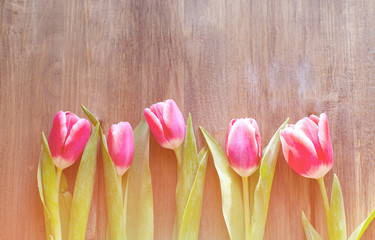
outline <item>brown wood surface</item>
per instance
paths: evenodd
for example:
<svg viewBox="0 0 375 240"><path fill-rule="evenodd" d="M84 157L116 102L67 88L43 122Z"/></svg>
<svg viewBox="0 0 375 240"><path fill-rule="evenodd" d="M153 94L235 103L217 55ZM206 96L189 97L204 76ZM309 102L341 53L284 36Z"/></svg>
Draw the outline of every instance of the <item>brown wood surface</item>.
<svg viewBox="0 0 375 240"><path fill-rule="evenodd" d="M79 104L83 104L99 117L107 133L110 124L127 120L134 126L140 121L144 108L157 101L174 98L186 118L191 111L199 148L205 144L197 126L202 125L224 146L227 124L234 117L253 117L259 122L264 147L279 125L289 116L292 123L305 116L326 112L329 120L335 160L333 169L326 177L326 185L330 186L335 172L342 184L349 234L360 224L375 206L375 118L375 1L291 1L159 0L95 1L0 0L0 239L44 239L43 212L37 189L36 176L42 131L49 134L54 114L59 110L69 110L84 116ZM302 209L320 233L327 234L322 202L316 181L303 178L293 172L280 154L272 190L265 239L304 239L300 216ZM176 162L172 151L163 149L151 138L150 158L154 195L155 239L171 239L175 208ZM229 239L221 210L221 198L218 177L211 158L208 164L199 239ZM105 239L105 203L102 164L100 158L87 239ZM363 239L375 239L375 225L371 224ZM66 171L72 186L77 169L76 165Z"/></svg>

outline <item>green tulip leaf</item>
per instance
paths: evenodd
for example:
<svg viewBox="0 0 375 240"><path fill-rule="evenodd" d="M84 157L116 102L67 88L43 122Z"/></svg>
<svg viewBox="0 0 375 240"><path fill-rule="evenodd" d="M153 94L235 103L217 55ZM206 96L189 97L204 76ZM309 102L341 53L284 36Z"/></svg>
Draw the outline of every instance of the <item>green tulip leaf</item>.
<svg viewBox="0 0 375 240"><path fill-rule="evenodd" d="M178 173L176 191L176 213L174 226L173 239L177 240L179 237L179 233L185 209L190 193L198 167L199 164L195 138L193 130L192 125L191 115L189 114L187 127L185 139L178 152L176 150L176 158L181 160L177 163L178 169Z"/></svg>
<svg viewBox="0 0 375 240"><path fill-rule="evenodd" d="M94 126L96 126L98 122L98 121L95 117L85 106L81 105L81 107L85 113L87 117L88 117L90 121L93 125Z"/></svg>
<svg viewBox="0 0 375 240"><path fill-rule="evenodd" d="M179 240L185 239L187 240L194 239L198 239L199 230L201 213L202 202L203 196L204 186L206 171L208 155L208 151L207 147L203 147L198 156L200 162L195 178L184 213L181 224L181 227L179 235Z"/></svg>
<svg viewBox="0 0 375 240"><path fill-rule="evenodd" d="M69 240L84 240L90 211L92 197L93 193L96 169L97 159L97 151L98 137L100 125L101 124L97 124L94 131L85 147L80 163L76 179L71 207L69 230Z"/></svg>
<svg viewBox="0 0 375 240"><path fill-rule="evenodd" d="M243 204L242 199L242 182L240 177L237 173L233 171L228 162L225 154L219 145L209 134L203 127L200 127L203 135L209 148L213 158L215 167L217 171L220 180L222 203L222 209L225 221L229 235L230 239L236 240L240 240L244 239L245 234L244 223Z"/></svg>
<svg viewBox="0 0 375 240"><path fill-rule="evenodd" d="M150 131L147 123L145 119L142 119L134 131L134 136L135 150L132 164L128 171L127 190L125 193L125 199L127 199L127 204L126 225L127 235L129 239L141 240L145 239L152 240L154 233L153 197L150 168L149 163L149 149Z"/></svg>
<svg viewBox="0 0 375 240"><path fill-rule="evenodd" d="M127 219L127 212L128 192L128 171L126 171L122 177L121 184L122 182L122 190L123 208L123 216L125 229L126 229Z"/></svg>
<svg viewBox="0 0 375 240"><path fill-rule="evenodd" d="M340 240L340 239L344 240L347 239L346 230L346 222L344 205L343 201L343 197L340 184L336 175L335 173L332 185L332 189L330 207L330 227L332 231L333 236L331 238L336 240Z"/></svg>
<svg viewBox="0 0 375 240"><path fill-rule="evenodd" d="M42 133L43 143L42 153L43 152L41 167L41 180L45 205L48 210L47 213L49 216L50 223L50 233L48 233L49 230L46 230L48 235L50 235L50 238L56 240L61 240L61 226L58 201L59 199L58 192L56 182L56 173L55 168L49 148L47 139L45 137L44 133ZM46 222L46 229L49 229L48 224Z"/></svg>
<svg viewBox="0 0 375 240"><path fill-rule="evenodd" d="M258 183L255 189L254 196L254 201L252 210L251 227L250 231L252 240L259 240L263 239L264 234L269 202L272 184L277 161L278 156L281 144L280 143L280 131L284 129L289 120L288 118L279 128L274 135L267 146L263 151L262 158L259 171L259 178Z"/></svg>
<svg viewBox="0 0 375 240"><path fill-rule="evenodd" d="M189 114L188 121L184 143L176 153L176 156L178 160L178 177L176 191L176 215L173 235L173 239L198 239L201 211L201 207L204 184L206 165L207 163L202 162L198 155L192 122L191 114ZM189 204L189 199L192 201ZM202 151L201 156L204 155ZM194 206L190 205L194 203ZM196 185L194 189L194 184Z"/></svg>
<svg viewBox="0 0 375 240"><path fill-rule="evenodd" d="M107 214L107 220L108 236L110 240L126 240L126 234L124 222L122 195L122 191L114 165L108 151L105 135L100 131L102 146L103 164L104 170L105 190L106 194Z"/></svg>
<svg viewBox="0 0 375 240"><path fill-rule="evenodd" d="M257 183L258 183L259 175L259 167L251 176L250 174L249 181L249 197L250 195L249 202L249 209L252 210L254 206L254 198L251 196L254 196L255 191Z"/></svg>
<svg viewBox="0 0 375 240"><path fill-rule="evenodd" d="M307 240L322 240L322 238L319 234L314 228L306 217L303 211L302 212L302 222L305 234Z"/></svg>
<svg viewBox="0 0 375 240"><path fill-rule="evenodd" d="M43 191L42 174L42 165L44 153L43 146L42 144L41 151L38 165L37 176L37 180L39 193L40 197L43 207L44 216L46 232L47 239L53 239L53 235L51 227L51 222L50 215L45 203Z"/></svg>
<svg viewBox="0 0 375 240"><path fill-rule="evenodd" d="M362 236L366 230L369 225L375 217L375 209L374 209L363 223L357 227L353 233L351 235L348 240L357 240L361 239Z"/></svg>
<svg viewBox="0 0 375 240"><path fill-rule="evenodd" d="M70 218L70 211L72 199L72 195L68 191L68 183L66 177L64 173L62 173L61 177L59 195L59 203L60 215L61 223L62 235L62 239L67 239L68 237L69 226Z"/></svg>

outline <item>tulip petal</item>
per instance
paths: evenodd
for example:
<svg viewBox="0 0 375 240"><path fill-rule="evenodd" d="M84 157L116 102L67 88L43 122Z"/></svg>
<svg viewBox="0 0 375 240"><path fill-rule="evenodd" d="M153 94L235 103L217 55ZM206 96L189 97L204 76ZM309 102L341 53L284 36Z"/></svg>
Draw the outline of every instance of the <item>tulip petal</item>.
<svg viewBox="0 0 375 240"><path fill-rule="evenodd" d="M65 112L66 118L67 135L68 136L69 136L70 132L72 128L80 119L77 115L74 114L69 112Z"/></svg>
<svg viewBox="0 0 375 240"><path fill-rule="evenodd" d="M174 148L178 147L182 142L184 140L185 134L185 124L184 119L181 113L181 112L175 102L171 99L167 100L164 107L163 116L165 126L164 131L167 140L174 140L175 144Z"/></svg>
<svg viewBox="0 0 375 240"><path fill-rule="evenodd" d="M127 122L120 122L120 123L112 125L109 131L108 136L108 149L111 157L115 165L118 175L123 175L130 166L133 160L134 150L134 138L132 129L131 125Z"/></svg>
<svg viewBox="0 0 375 240"><path fill-rule="evenodd" d="M155 114L155 113L148 108L147 107L144 111L144 115L146 120L155 139L162 147L167 141L164 135L164 131L162 125L160 121Z"/></svg>
<svg viewBox="0 0 375 240"><path fill-rule="evenodd" d="M255 137L258 148L258 157L261 158L262 156L262 146L260 133L259 128L257 123L254 119L250 119L251 124L252 124L255 129Z"/></svg>
<svg viewBox="0 0 375 240"><path fill-rule="evenodd" d="M67 131L66 122L67 121L65 113L63 111L59 111L55 116L50 134L50 135L48 139L48 143L52 157L55 158L59 156L61 156L61 152L67 135Z"/></svg>
<svg viewBox="0 0 375 240"><path fill-rule="evenodd" d="M333 162L333 153L332 146L330 138L328 123L327 115L323 112L320 116L319 127L319 131L318 133L320 145L321 145L324 157L323 159L325 164L330 165L332 166Z"/></svg>
<svg viewBox="0 0 375 240"><path fill-rule="evenodd" d="M229 133L228 137L228 141L226 145L226 149L228 160L235 171L241 176L248 176L255 171L259 163L257 142L255 138L255 134L256 130L254 126L246 119L238 119L233 125Z"/></svg>
<svg viewBox="0 0 375 240"><path fill-rule="evenodd" d="M297 173L306 177L311 177L306 175L312 169L319 167L320 163L318 160L316 151L313 144L309 138L302 132L294 129L290 127L286 127L281 133L281 136L284 154L288 163L292 168Z"/></svg>
<svg viewBox="0 0 375 240"><path fill-rule="evenodd" d="M64 149L63 147L62 154L62 159L68 162L69 162L73 163L82 153L90 136L90 124L88 120L84 119L80 119L71 129L70 133L65 142Z"/></svg>
<svg viewBox="0 0 375 240"><path fill-rule="evenodd" d="M317 154L318 159L322 160L323 158L323 154L320 142L319 141L318 131L319 131L318 125L312 120L309 118L305 117L297 122L295 125L295 130L299 130L303 132L310 140L313 144L316 152Z"/></svg>

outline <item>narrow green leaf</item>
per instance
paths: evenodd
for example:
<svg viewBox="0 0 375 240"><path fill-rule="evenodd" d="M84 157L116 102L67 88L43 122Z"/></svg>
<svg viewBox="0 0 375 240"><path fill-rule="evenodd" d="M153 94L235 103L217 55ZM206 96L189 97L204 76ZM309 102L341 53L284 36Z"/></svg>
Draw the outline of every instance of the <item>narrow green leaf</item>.
<svg viewBox="0 0 375 240"><path fill-rule="evenodd" d="M250 212L253 209L254 205L254 197L253 197L255 192L256 186L258 182L259 176L259 167L249 178L249 196L250 196L249 200L250 206L249 205Z"/></svg>
<svg viewBox="0 0 375 240"><path fill-rule="evenodd" d="M62 235L62 239L68 239L68 235L70 218L70 212L71 208L72 196L67 190L68 190L68 183L65 175L62 173L60 185L59 200L60 217L61 221Z"/></svg>
<svg viewBox="0 0 375 240"><path fill-rule="evenodd" d="M61 227L58 200L59 197L56 182L56 173L55 168L49 148L47 140L45 137L44 133L42 133L43 143L43 154L41 168L41 180L43 188L44 201L49 213L51 226L51 231L53 239L57 240L61 240Z"/></svg>
<svg viewBox="0 0 375 240"><path fill-rule="evenodd" d="M353 233L351 235L348 240L357 240L361 239L362 236L366 230L369 225L375 217L375 209L374 209L363 223L357 227Z"/></svg>
<svg viewBox="0 0 375 240"><path fill-rule="evenodd" d="M52 235L51 222L50 215L45 203L43 191L42 174L42 165L44 153L43 147L42 145L41 149L39 161L38 165L37 176L38 188L40 197L43 207L44 216L46 232L47 239L51 239L50 238Z"/></svg>
<svg viewBox="0 0 375 240"><path fill-rule="evenodd" d="M107 210L107 227L106 240L115 240L126 239L126 234L124 220L124 212L122 200L122 187L119 182L117 174L114 166L108 151L105 135L103 133L98 120L95 117L87 108L81 105L82 108L91 122L94 126L99 125L100 131L100 137L101 141L104 173L105 183L106 198Z"/></svg>
<svg viewBox="0 0 375 240"><path fill-rule="evenodd" d="M342 239L343 240L347 239L346 230L346 223L345 212L342 193L340 183L335 173L332 185L332 189L330 207L330 226L332 230L333 238L333 239L338 240Z"/></svg>
<svg viewBox="0 0 375 240"><path fill-rule="evenodd" d="M123 216L125 229L126 229L127 219L127 211L128 193L128 172L130 171L126 171L122 177L122 190L123 208Z"/></svg>
<svg viewBox="0 0 375 240"><path fill-rule="evenodd" d="M198 239L200 222L203 194L207 163L208 155L208 150L206 146L199 152L198 158L200 162L196 175L189 197L184 213L181 224L181 227L179 236L179 240L185 240Z"/></svg>
<svg viewBox="0 0 375 240"><path fill-rule="evenodd" d="M194 133L192 123L191 115L189 114L187 127L185 139L183 144L182 155L182 160L179 167L178 172L178 177L176 191L176 214L174 226L173 239L178 239L180 235L179 232L180 232L182 220L191 191L192 186L196 175L199 164L199 162Z"/></svg>
<svg viewBox="0 0 375 240"><path fill-rule="evenodd" d="M94 131L85 147L81 160L76 179L73 196L71 209L69 229L69 239L71 240L75 239L80 240L84 240L85 238L87 224L90 210L95 178L97 159L97 151L98 137L100 124L97 124Z"/></svg>
<svg viewBox="0 0 375 240"><path fill-rule="evenodd" d="M305 234L307 240L322 240L322 238L319 234L314 228L306 217L303 211L302 212L302 222Z"/></svg>
<svg viewBox="0 0 375 240"><path fill-rule="evenodd" d="M114 166L108 151L105 135L100 131L102 144L103 165L104 169L105 189L106 193L107 215L107 219L108 235L110 240L125 240L126 236L123 213L123 206L121 193L121 189L117 174Z"/></svg>
<svg viewBox="0 0 375 240"><path fill-rule="evenodd" d="M142 119L134 131L135 152L132 164L128 171L128 180L127 195L129 196L127 202L127 211L126 228L129 239L139 240L148 239L152 240L154 233L153 197L149 159L149 145L150 133L148 125L145 119Z"/></svg>
<svg viewBox="0 0 375 240"><path fill-rule="evenodd" d="M259 171L259 179L254 194L254 203L252 211L251 226L251 239L254 240L263 239L264 234L269 202L271 189L275 170L280 147L280 131L285 127L289 120L288 118L279 128L274 135L265 149L263 150L262 159Z"/></svg>
<svg viewBox="0 0 375 240"><path fill-rule="evenodd" d="M98 122L98 121L95 117L85 106L81 105L81 107L89 119L90 121L93 125L94 126L96 126Z"/></svg>
<svg viewBox="0 0 375 240"><path fill-rule="evenodd" d="M240 176L235 173L230 166L228 162L225 154L219 145L209 134L202 126L200 128L208 146L213 157L215 167L218 173L220 181L222 202L222 208L224 217L228 231L230 239L236 240L240 240L244 239L244 232L245 234L244 225L243 205L242 198L242 184Z"/></svg>

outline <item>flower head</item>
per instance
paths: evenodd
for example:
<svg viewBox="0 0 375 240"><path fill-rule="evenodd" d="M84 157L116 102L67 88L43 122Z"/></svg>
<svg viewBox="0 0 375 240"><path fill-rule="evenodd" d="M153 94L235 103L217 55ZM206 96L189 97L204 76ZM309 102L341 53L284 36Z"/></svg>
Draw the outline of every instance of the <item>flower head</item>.
<svg viewBox="0 0 375 240"><path fill-rule="evenodd" d="M283 153L287 162L295 172L305 177L318 179L324 176L333 166L333 152L330 138L327 115L323 113L318 117L312 114L310 117L306 117L300 120L294 125L288 125L285 129L281 131L281 140Z"/></svg>
<svg viewBox="0 0 375 240"><path fill-rule="evenodd" d="M49 146L53 160L54 164L59 168L64 169L72 165L79 157L82 153L85 147L90 135L90 122L86 119L80 118L73 113L67 112L59 111L55 116L50 134L48 140Z"/></svg>
<svg viewBox="0 0 375 240"><path fill-rule="evenodd" d="M232 169L238 173L242 177L248 177L256 170L259 165L261 158L262 154L262 150L261 139L259 129L257 124L255 120L250 118L244 119L234 119L230 122L227 133L225 150L227 158Z"/></svg>
<svg viewBox="0 0 375 240"><path fill-rule="evenodd" d="M107 144L109 153L114 164L116 169L117 174L120 176L124 174L128 169L133 161L134 151L134 140L133 131L131 125L127 122L120 122L120 123L112 125L109 130Z"/></svg>
<svg viewBox="0 0 375 240"><path fill-rule="evenodd" d="M185 122L180 110L176 104L172 99L168 99L168 100L154 104L151 107L144 110L144 115L148 124L153 135L156 140L162 147L170 149L176 149L181 145L184 140L185 134Z"/></svg>

